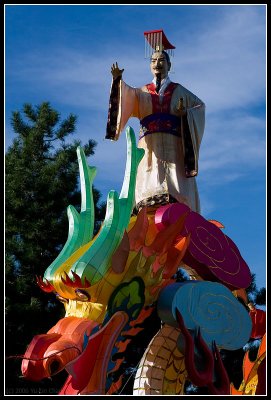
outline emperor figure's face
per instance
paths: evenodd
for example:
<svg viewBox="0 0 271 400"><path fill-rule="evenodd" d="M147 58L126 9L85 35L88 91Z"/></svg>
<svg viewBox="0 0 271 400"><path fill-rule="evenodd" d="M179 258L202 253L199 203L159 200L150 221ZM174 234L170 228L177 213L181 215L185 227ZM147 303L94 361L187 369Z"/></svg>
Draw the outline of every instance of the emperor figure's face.
<svg viewBox="0 0 271 400"><path fill-rule="evenodd" d="M160 73L161 75L161 79L162 79L166 78L170 69L170 63L168 63L166 56L166 55L161 52L156 52L152 54L151 59L150 65L151 71L154 77L156 77L156 75Z"/></svg>

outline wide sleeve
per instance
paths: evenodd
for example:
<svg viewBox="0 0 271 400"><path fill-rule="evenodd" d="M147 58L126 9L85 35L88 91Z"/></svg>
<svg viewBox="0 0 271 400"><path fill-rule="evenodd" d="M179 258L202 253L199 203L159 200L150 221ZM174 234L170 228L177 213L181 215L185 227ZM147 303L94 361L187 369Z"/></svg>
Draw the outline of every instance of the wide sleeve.
<svg viewBox="0 0 271 400"><path fill-rule="evenodd" d="M127 85L120 77L112 81L110 93L108 116L105 139L118 140L120 134L124 128L128 121L130 117L138 117L138 97L137 88L133 88Z"/></svg>
<svg viewBox="0 0 271 400"><path fill-rule="evenodd" d="M205 104L196 96L192 93L186 89L182 88L180 100L187 113L186 117L182 117L182 136L184 155L185 172L187 177L195 177L198 173L198 164L199 152L200 146L204 132L205 126Z"/></svg>
<svg viewBox="0 0 271 400"><path fill-rule="evenodd" d="M202 139L204 133L205 125L205 104L201 100L196 97L194 100L195 102L192 107L187 109L187 120L191 137L193 148L195 159L195 168L196 174L198 171L198 166L199 150Z"/></svg>

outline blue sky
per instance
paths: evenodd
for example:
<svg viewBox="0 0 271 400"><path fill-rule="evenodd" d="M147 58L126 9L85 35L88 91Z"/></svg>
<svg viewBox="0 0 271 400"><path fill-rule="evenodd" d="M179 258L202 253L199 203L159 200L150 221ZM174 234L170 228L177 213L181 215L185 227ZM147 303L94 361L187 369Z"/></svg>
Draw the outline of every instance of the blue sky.
<svg viewBox="0 0 271 400"><path fill-rule="evenodd" d="M252 272L256 273L257 287L266 286L266 5L256 5L5 5L5 150L11 145L14 135L10 123L11 111L21 111L25 102L38 105L47 100L61 115L62 120L72 113L78 116L77 128L73 138L79 138L83 144L90 138L97 142L95 155L89 158L89 164L98 167L94 185L102 192L104 201L112 188L120 193L126 161L126 141L124 131L118 142L112 142L104 139L111 81L110 66L116 61L124 69L123 78L129 85L138 87L150 82L152 78L148 61L144 57L144 30L163 29L170 42L176 46L173 62L174 72L170 76L172 80L180 83L201 98L206 104L206 127L200 151L198 183L203 217L210 219L216 219L225 225L224 231L236 244ZM130 118L129 125L138 133L139 124L135 118Z"/></svg>

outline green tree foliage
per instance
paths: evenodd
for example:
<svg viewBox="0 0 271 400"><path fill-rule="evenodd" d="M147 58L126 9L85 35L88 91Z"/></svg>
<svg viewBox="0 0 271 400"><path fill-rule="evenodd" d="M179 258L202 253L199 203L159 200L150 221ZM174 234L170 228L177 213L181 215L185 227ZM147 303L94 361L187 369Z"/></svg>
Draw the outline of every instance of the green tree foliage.
<svg viewBox="0 0 271 400"><path fill-rule="evenodd" d="M16 111L12 113L11 123L16 136L5 157L5 282L6 308L5 319L6 329L5 336L6 356L24 353L28 344L36 334L46 333L64 314L63 304L58 302L53 295L42 292L36 283L35 276L43 276L46 269L57 256L65 243L68 235L68 229L67 206L71 204L80 212L81 196L79 178L79 170L76 149L78 145L82 146L87 157L93 155L96 143L93 139L83 146L79 140L66 140L75 132L76 116L71 114L61 122L60 115L47 101L35 107L29 104L23 105L23 113ZM100 192L94 188L94 201L96 210L96 232L99 227L99 221L103 220L105 208L104 202L99 207ZM8 367L14 362L7 359L6 364L7 381L10 377L14 388L15 370Z"/></svg>
<svg viewBox="0 0 271 400"><path fill-rule="evenodd" d="M250 302L254 302L256 306L257 305L261 306L266 305L266 289L267 288L263 287L259 289L258 288L256 284L256 274L254 273L252 273L252 281L250 285L247 289L246 291L248 296L248 301Z"/></svg>
<svg viewBox="0 0 271 400"><path fill-rule="evenodd" d="M256 292L254 300L257 305L266 305L266 289L267 288L263 287L261 288Z"/></svg>

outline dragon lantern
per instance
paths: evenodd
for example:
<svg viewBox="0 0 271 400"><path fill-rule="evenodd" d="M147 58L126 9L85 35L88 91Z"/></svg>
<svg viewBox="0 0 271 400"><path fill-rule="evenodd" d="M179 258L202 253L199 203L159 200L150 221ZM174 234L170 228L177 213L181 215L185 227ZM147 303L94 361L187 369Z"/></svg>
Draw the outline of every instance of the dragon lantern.
<svg viewBox="0 0 271 400"><path fill-rule="evenodd" d="M207 220L184 204L176 203L150 209L144 206L139 213L131 216L133 204L136 172L144 150L137 148L133 131L129 126L126 131L127 145L127 159L123 185L119 196L114 190L108 193L106 215L99 232L93 238L94 212L92 185L97 169L88 166L83 150L79 146L77 150L81 188L81 213L72 206L68 206L69 231L66 243L59 255L44 273L44 277L37 277L37 283L44 292L54 292L65 308L65 316L47 332L34 337L26 350L21 367L24 378L37 381L66 369L68 377L59 395L90 395L117 394L123 383L123 374L115 378L125 355L125 350L134 337L144 329L144 322L155 309L161 320L161 328L151 341L142 357L135 376L133 393L137 395L158 394L184 394L185 383L190 380L194 385L207 387L209 394L234 394L234 389L231 385L219 353L220 349L234 350L244 346L250 338L252 323L246 308L237 300L236 292L248 287L251 281L250 271L234 242L222 232L223 225L217 221ZM181 283L176 282L174 275L180 266L186 270L191 279Z"/></svg>

